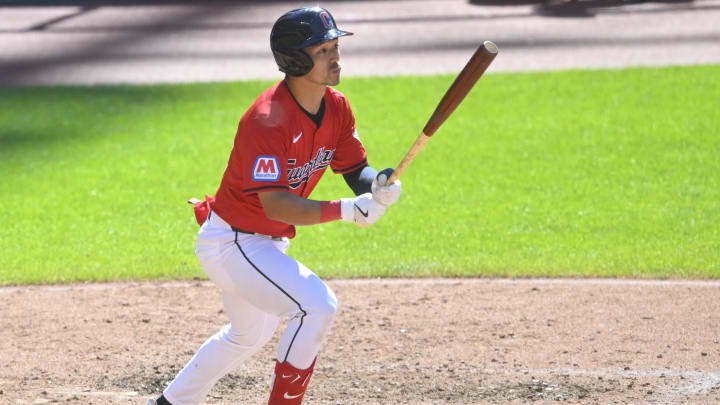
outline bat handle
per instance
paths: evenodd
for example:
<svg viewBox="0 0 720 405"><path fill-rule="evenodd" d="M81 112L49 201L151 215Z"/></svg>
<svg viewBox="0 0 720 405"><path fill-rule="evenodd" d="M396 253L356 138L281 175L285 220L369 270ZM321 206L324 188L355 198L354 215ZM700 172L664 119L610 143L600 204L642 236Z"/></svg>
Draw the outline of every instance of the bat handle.
<svg viewBox="0 0 720 405"><path fill-rule="evenodd" d="M386 184L388 186L394 183L400 176L401 172L399 170L399 166L393 173L387 181Z"/></svg>
<svg viewBox="0 0 720 405"><path fill-rule="evenodd" d="M401 175L424 146L431 137L422 132L418 137L413 144L393 173L387 181L385 185L390 185L394 183Z"/></svg>

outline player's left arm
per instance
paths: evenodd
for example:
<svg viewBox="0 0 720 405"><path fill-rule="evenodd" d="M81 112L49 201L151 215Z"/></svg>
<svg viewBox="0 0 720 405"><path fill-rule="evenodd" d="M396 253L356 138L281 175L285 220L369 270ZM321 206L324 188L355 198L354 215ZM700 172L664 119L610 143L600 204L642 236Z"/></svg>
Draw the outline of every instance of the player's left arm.
<svg viewBox="0 0 720 405"><path fill-rule="evenodd" d="M365 166L351 172L342 174L346 183L357 196L371 191L371 187L374 179L378 172L373 168L366 164Z"/></svg>
<svg viewBox="0 0 720 405"><path fill-rule="evenodd" d="M342 114L342 128L339 138L336 151L330 166L335 173L343 174L344 180L356 195L360 195L371 192L374 200L385 206L393 205L397 200L401 192L401 183L397 182L387 187L386 182L394 170L390 168L385 169L379 173L367 163L367 154L356 127L354 115L346 98L342 97L340 101Z"/></svg>
<svg viewBox="0 0 720 405"><path fill-rule="evenodd" d="M349 173L343 174L344 180L357 196L366 193L371 192L375 200L386 206L389 206L395 203L401 194L401 184L399 180L390 186L386 186L387 180L395 170L391 168L387 168L378 173L376 170L368 165L362 168Z"/></svg>

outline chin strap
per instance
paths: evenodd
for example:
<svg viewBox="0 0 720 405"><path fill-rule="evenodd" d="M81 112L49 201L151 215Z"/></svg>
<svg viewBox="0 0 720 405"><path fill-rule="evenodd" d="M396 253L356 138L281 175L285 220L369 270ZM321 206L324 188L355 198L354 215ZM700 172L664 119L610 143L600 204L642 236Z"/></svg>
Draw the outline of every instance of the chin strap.
<svg viewBox="0 0 720 405"><path fill-rule="evenodd" d="M308 369L300 370L294 367L287 362L283 362L277 361L273 377L272 388L269 400L268 405L300 405L309 383L310 378L313 372L316 360L316 357Z"/></svg>

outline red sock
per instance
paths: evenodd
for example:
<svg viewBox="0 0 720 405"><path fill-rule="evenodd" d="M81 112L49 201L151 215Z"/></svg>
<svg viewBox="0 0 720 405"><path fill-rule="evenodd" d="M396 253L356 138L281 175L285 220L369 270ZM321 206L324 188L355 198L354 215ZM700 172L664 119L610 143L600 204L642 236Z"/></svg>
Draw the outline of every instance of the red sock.
<svg viewBox="0 0 720 405"><path fill-rule="evenodd" d="M315 359L308 369L300 370L294 367L287 362L276 362L273 385L269 400L268 405L300 405L312 375L316 359Z"/></svg>

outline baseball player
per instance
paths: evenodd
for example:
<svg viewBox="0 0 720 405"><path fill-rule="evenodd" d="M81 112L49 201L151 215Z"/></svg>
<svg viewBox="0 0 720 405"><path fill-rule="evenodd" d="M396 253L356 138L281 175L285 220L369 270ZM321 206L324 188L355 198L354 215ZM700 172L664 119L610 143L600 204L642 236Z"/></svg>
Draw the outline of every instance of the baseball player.
<svg viewBox="0 0 720 405"><path fill-rule="evenodd" d="M366 153L355 126L355 119L345 95L330 87L339 84L341 71L338 38L353 34L338 29L331 14L323 8L309 7L290 11L276 21L270 34L270 45L276 61L285 78L262 93L240 120L228 164L215 197L208 197L203 201L192 200L200 224L196 253L205 272L220 289L224 308L230 322L202 344L198 351L158 398L149 400L148 405L187 405L200 403L219 379L255 353L272 337L282 317L290 319L279 343L268 405L296 405L302 402L322 343L334 320L338 304L333 291L307 267L285 254L297 225L310 225L340 220L366 227L376 222L401 194L401 182L385 185L393 169L386 169L379 173L368 165ZM318 201L307 199L328 167L342 175L356 197L331 201Z"/></svg>

